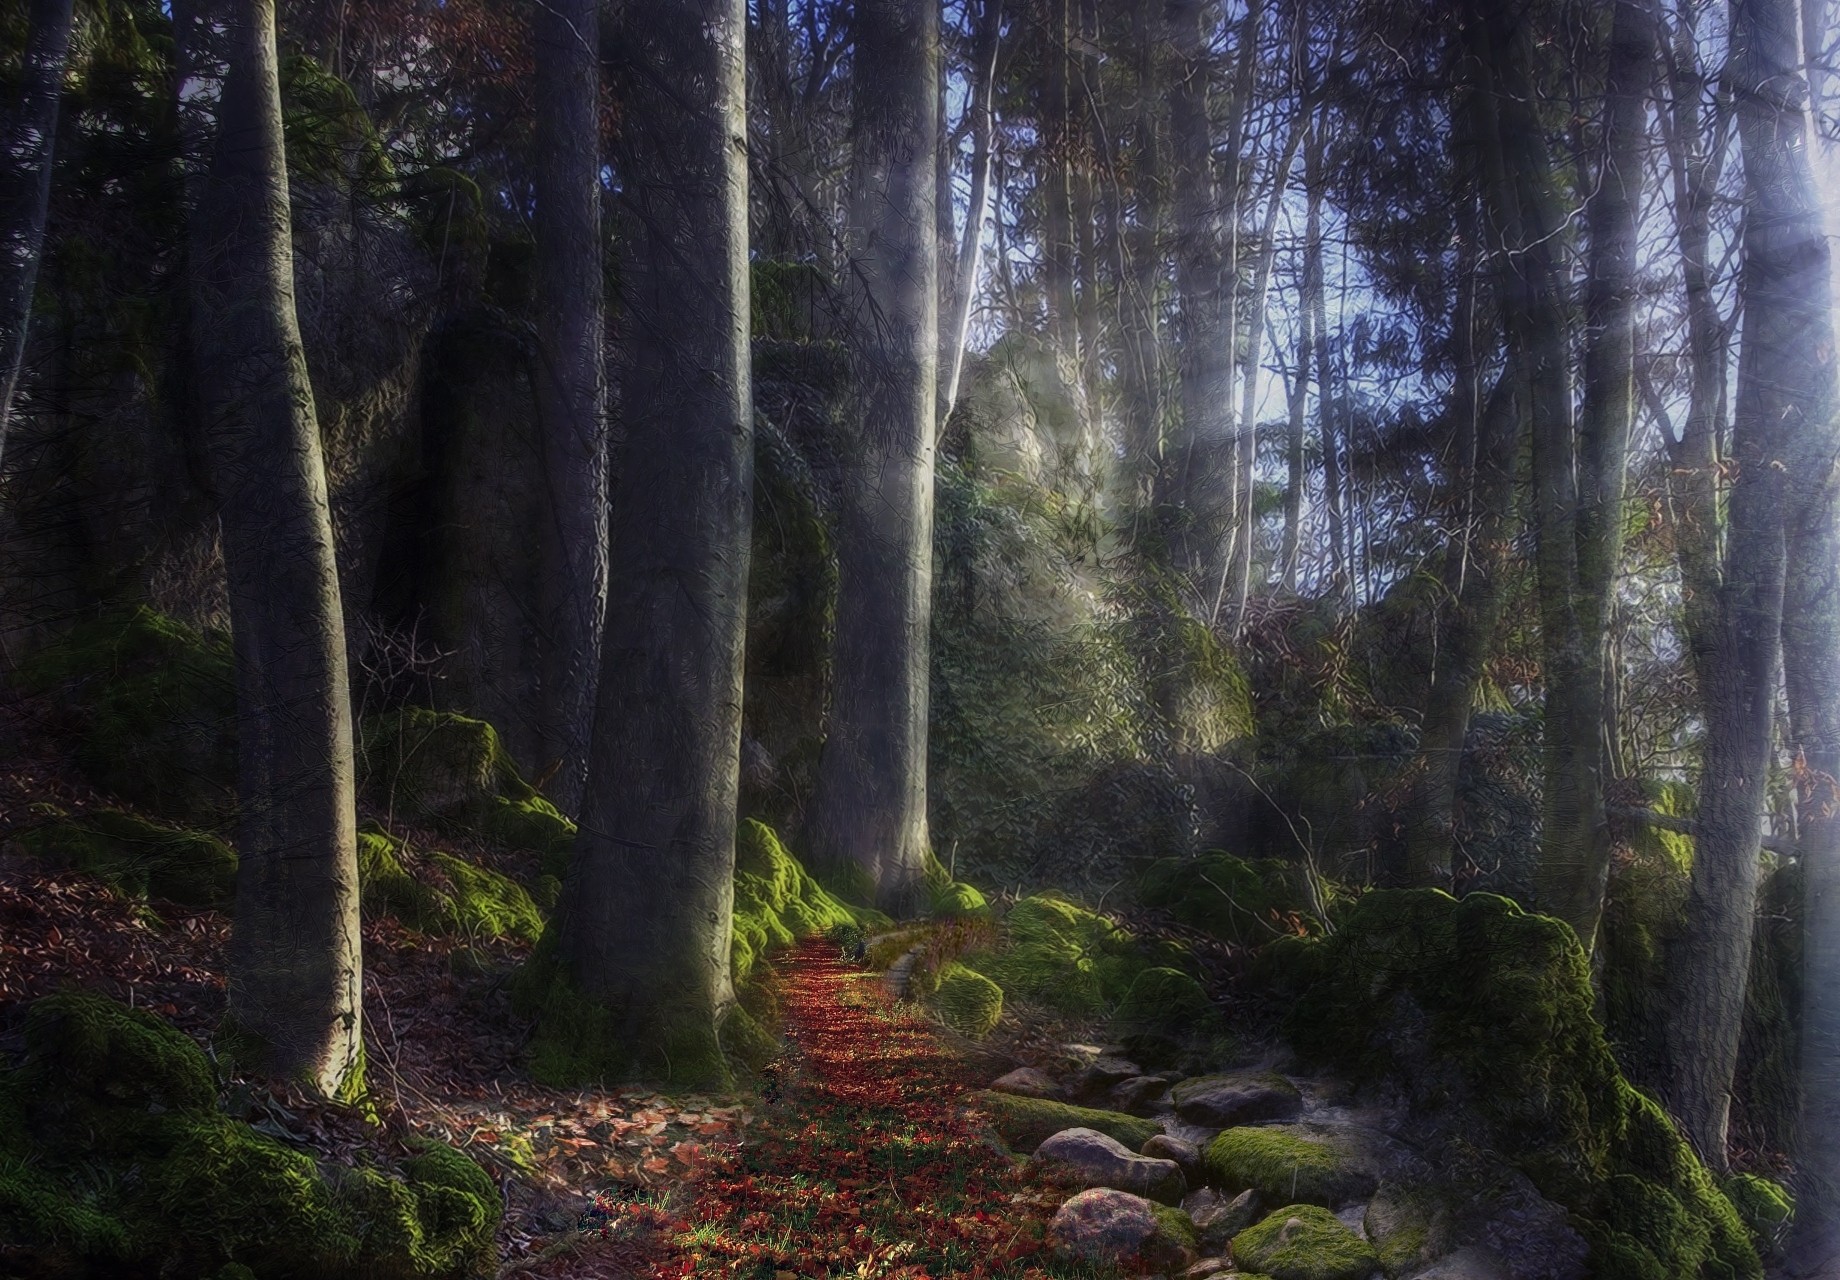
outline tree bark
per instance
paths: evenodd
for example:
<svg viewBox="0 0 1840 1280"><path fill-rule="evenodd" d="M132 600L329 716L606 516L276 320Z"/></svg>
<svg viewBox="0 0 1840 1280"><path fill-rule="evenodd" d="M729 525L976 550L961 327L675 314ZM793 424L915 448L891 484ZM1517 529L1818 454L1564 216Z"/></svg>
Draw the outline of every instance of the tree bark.
<svg viewBox="0 0 1840 1280"><path fill-rule="evenodd" d="M1840 391L1836 384L1829 248L1811 158L1815 140L1807 109L1804 52L1795 0L1734 0L1732 17L1737 108L1745 171L1744 344L1736 406L1737 429L1752 421L1775 432L1776 450L1761 461L1772 469L1768 488L1784 521L1781 644L1799 796L1804 877L1803 923L1802 1104L1796 1155L1797 1211L1789 1253L1791 1274L1810 1278L1840 1275L1840 783L1840 516L1835 473L1840 454Z"/></svg>
<svg viewBox="0 0 1840 1280"><path fill-rule="evenodd" d="M1321 120L1305 151L1306 220L1305 251L1302 286L1305 306L1309 312L1317 393L1318 430L1323 459L1323 481L1329 557L1328 593L1344 602L1350 597L1352 584L1348 566L1346 525L1343 502L1343 484L1338 421L1338 397L1329 356L1322 220L1324 193L1323 163L1326 140Z"/></svg>
<svg viewBox="0 0 1840 1280"><path fill-rule="evenodd" d="M857 11L857 84L852 124L852 195L846 223L852 270L852 356L861 430L844 462L832 701L805 835L817 866L854 880L886 907L902 912L916 905L928 846L926 803L937 329L933 97L938 69L938 6L895 0L863 0Z"/></svg>
<svg viewBox="0 0 1840 1280"><path fill-rule="evenodd" d="M560 809L573 816L580 805L594 700L600 634L607 603L607 456L605 400L603 271L599 206L599 0L545 0L535 11L537 152L534 165L537 323L536 395L550 514L542 530L543 560L541 669L544 753L555 770L549 791Z"/></svg>
<svg viewBox="0 0 1840 1280"><path fill-rule="evenodd" d="M1162 97L1161 61L1159 57L1161 0L1138 0L1132 11L1136 103L1132 122L1135 208L1125 248L1126 268L1121 271L1121 378L1126 444L1125 472L1131 506L1146 506L1152 501L1165 425L1164 374L1160 335L1161 317L1163 217L1165 200L1159 105Z"/></svg>
<svg viewBox="0 0 1840 1280"><path fill-rule="evenodd" d="M729 961L752 484L743 0L628 0L622 16L623 115L619 159L625 221L621 280L631 366L623 400L626 440L613 507L611 609L603 637L588 781L564 904L559 947L575 989L607 1005L633 1062L619 1065L690 1084L721 1080L717 1032L733 1001Z"/></svg>
<svg viewBox="0 0 1840 1280"><path fill-rule="evenodd" d="M195 343L219 494L236 668L239 752L239 867L229 964L228 1015L239 1051L274 1076L300 1079L330 1096L349 1092L361 1083L361 972L352 743L346 653L328 500L313 399L296 317L288 187L283 141L272 0L238 0L222 7L230 54L213 163L195 216L193 270Z"/></svg>
<svg viewBox="0 0 1840 1280"><path fill-rule="evenodd" d="M46 231L61 98L73 17L73 0L32 0L22 64L22 94L0 147L0 460L3 455L24 358L36 281Z"/></svg>
<svg viewBox="0 0 1840 1280"><path fill-rule="evenodd" d="M956 405L982 257L991 172L994 119L992 100L1003 13L1003 0L984 0L973 63L973 81L968 108L973 145L970 191L964 229L958 248L953 296L955 309L949 327L948 368L941 395L940 416L943 423Z"/></svg>

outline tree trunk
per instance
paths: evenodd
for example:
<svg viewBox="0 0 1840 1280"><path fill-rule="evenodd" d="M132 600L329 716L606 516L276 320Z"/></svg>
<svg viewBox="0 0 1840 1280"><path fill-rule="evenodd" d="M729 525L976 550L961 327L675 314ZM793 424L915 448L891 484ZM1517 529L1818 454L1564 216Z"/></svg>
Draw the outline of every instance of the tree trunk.
<svg viewBox="0 0 1840 1280"><path fill-rule="evenodd" d="M937 329L932 102L938 70L938 6L895 0L863 0L857 11L856 73L859 85L852 123L852 180L847 232L853 260L852 359L857 387L859 434L844 464L832 700L806 832L811 857L828 872L848 876L888 908L905 911L915 905L928 847L926 793Z"/></svg>
<svg viewBox="0 0 1840 1280"><path fill-rule="evenodd" d="M32 0L22 64L22 96L0 148L0 458L4 458L4 448L25 355L30 316L47 223L58 120L73 14L73 0Z"/></svg>
<svg viewBox="0 0 1840 1280"><path fill-rule="evenodd" d="M1075 285L1076 259L1073 212L1073 156L1076 136L1070 80L1072 17L1072 0L1047 0L1048 40L1042 53L1046 78L1041 110L1039 171L1042 197L1042 269L1048 328L1061 354L1075 361L1079 357Z"/></svg>
<svg viewBox="0 0 1840 1280"><path fill-rule="evenodd" d="M1323 485L1329 556L1329 594L1346 601L1351 584L1345 551L1347 540L1343 503L1343 485L1337 410L1338 399L1329 358L1322 220L1324 193L1323 159L1326 142L1324 122L1319 120L1305 153L1306 218L1305 251L1302 287L1313 343L1312 361L1317 385L1318 430L1323 459Z"/></svg>
<svg viewBox="0 0 1840 1280"><path fill-rule="evenodd" d="M1136 104L1132 123L1135 209L1126 247L1127 268L1121 271L1121 373L1128 499L1132 508L1146 506L1152 500L1165 423L1162 350L1160 342L1164 184L1159 112L1162 91L1159 56L1160 0L1139 0L1132 12Z"/></svg>
<svg viewBox="0 0 1840 1280"><path fill-rule="evenodd" d="M559 948L574 989L608 1009L607 1040L588 1052L609 1078L635 1072L689 1084L720 1083L725 1074L716 1034L733 1001L729 960L752 485L746 155L738 140L745 135L744 0L627 0L620 51L626 75L619 169L627 218L621 277L630 365L623 399L626 440L613 507L611 609L604 634L587 786L561 921Z"/></svg>
<svg viewBox="0 0 1840 1280"><path fill-rule="evenodd" d="M536 395L550 514L542 529L544 569L541 668L544 752L555 771L549 789L559 808L573 816L580 806L598 666L599 639L607 602L607 453L605 413L603 269L598 195L600 187L598 35L600 0L549 0L535 9L537 144L534 167L537 325Z"/></svg>
<svg viewBox="0 0 1840 1280"><path fill-rule="evenodd" d="M272 0L240 0L223 6L231 61L221 100L214 161L195 216L193 269L195 343L219 494L236 667L239 755L238 875L228 983L229 1042L261 1071L306 1082L327 1095L348 1094L361 1086L361 972L352 743L346 653L325 476L312 394L296 318L288 188L283 142Z"/></svg>
<svg viewBox="0 0 1840 1280"><path fill-rule="evenodd" d="M1178 303L1179 429L1166 444L1159 468L1157 502L1170 564L1188 586L1194 611L1205 615L1218 590L1224 536L1235 505L1229 482L1233 467L1231 430L1234 356L1226 299L1231 261L1223 230L1221 185L1214 174L1209 106L1212 58L1203 28L1205 7L1200 0L1171 0L1167 7L1168 37L1175 57L1176 77L1170 92L1175 237L1175 279Z"/></svg>
<svg viewBox="0 0 1840 1280"><path fill-rule="evenodd" d="M973 64L973 83L968 108L973 145L970 192L963 232L958 249L953 296L955 311L950 320L947 375L944 380L939 414L943 423L956 405L982 255L990 181L994 116L992 100L1003 13L1003 0L984 0Z"/></svg>
<svg viewBox="0 0 1840 1280"><path fill-rule="evenodd" d="M1744 344L1736 406L1738 428L1753 421L1776 432L1777 450L1761 459L1773 472L1768 482L1784 521L1782 656L1802 818L1804 999L1801 1031L1802 1105L1797 1147L1797 1211L1790 1251L1790 1274L1813 1278L1840 1275L1840 783L1840 512L1836 508L1836 458L1840 456L1840 393L1836 387L1830 256L1810 155L1814 142L1807 106L1795 0L1737 0L1733 5L1733 42L1746 194L1744 245ZM1740 483L1752 464L1741 456Z"/></svg>

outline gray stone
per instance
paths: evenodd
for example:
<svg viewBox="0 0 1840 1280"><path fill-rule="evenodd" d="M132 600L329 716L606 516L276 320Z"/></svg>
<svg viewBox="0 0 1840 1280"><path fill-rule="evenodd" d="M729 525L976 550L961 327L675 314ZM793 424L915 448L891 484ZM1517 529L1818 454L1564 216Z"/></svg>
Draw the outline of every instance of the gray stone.
<svg viewBox="0 0 1840 1280"><path fill-rule="evenodd" d="M1059 1099L1062 1095L1061 1087L1053 1077L1036 1068L1024 1066L1016 1069L999 1078L990 1085L991 1090L1020 1096L1049 1099Z"/></svg>
<svg viewBox="0 0 1840 1280"><path fill-rule="evenodd" d="M1149 1138L1139 1150L1142 1155L1153 1158L1174 1161L1181 1169L1190 1186L1199 1186L1204 1180L1203 1158L1200 1149L1194 1144L1166 1134L1159 1134Z"/></svg>
<svg viewBox="0 0 1840 1280"><path fill-rule="evenodd" d="M1147 1270L1181 1270L1193 1264L1196 1256L1186 1240L1166 1223L1150 1200L1117 1189L1095 1188L1078 1193L1060 1207L1049 1226L1048 1241L1063 1258L1107 1265L1135 1265Z"/></svg>
<svg viewBox="0 0 1840 1280"><path fill-rule="evenodd" d="M1211 1205L1189 1209L1203 1250L1223 1248L1230 1240L1257 1220L1261 1209L1260 1198L1256 1191L1246 1190L1230 1200L1217 1196Z"/></svg>
<svg viewBox="0 0 1840 1280"><path fill-rule="evenodd" d="M1182 1280L1204 1280L1208 1277L1216 1276L1228 1270L1228 1264L1223 1257L1203 1258L1182 1273Z"/></svg>
<svg viewBox="0 0 1840 1280"><path fill-rule="evenodd" d="M1185 1080L1172 1089L1172 1099L1176 1112L1183 1120L1196 1125L1222 1128L1255 1123L1293 1119L1301 1114L1303 1102L1300 1092L1284 1077L1269 1072L1217 1074Z"/></svg>
<svg viewBox="0 0 1840 1280"><path fill-rule="evenodd" d="M1074 1128L1058 1132L1042 1142L1030 1159L1030 1167L1039 1170L1048 1180L1077 1186L1112 1188L1173 1205L1180 1203L1188 1185L1180 1166L1173 1161L1136 1155L1112 1138L1089 1128Z"/></svg>
<svg viewBox="0 0 1840 1280"><path fill-rule="evenodd" d="M1132 1078L1143 1076L1143 1071L1138 1065L1125 1059L1107 1055L1096 1057L1081 1073L1078 1087L1081 1094L1091 1096L1105 1093L1114 1086Z"/></svg>
<svg viewBox="0 0 1840 1280"><path fill-rule="evenodd" d="M1133 1115L1148 1115L1156 1111L1158 1101L1167 1093L1169 1086L1162 1078L1155 1076L1137 1076L1125 1080L1111 1087L1106 1096L1106 1105L1110 1109Z"/></svg>

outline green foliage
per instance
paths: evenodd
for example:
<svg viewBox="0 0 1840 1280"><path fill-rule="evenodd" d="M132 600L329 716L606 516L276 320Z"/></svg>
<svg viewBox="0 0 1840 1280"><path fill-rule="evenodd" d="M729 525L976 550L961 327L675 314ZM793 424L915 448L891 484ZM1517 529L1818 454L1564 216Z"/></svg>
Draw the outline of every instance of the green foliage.
<svg viewBox="0 0 1840 1280"><path fill-rule="evenodd" d="M947 1025L970 1038L981 1038L994 1029L1002 1014L1003 996L1001 988L989 978L961 964L952 961L940 972L932 1001Z"/></svg>
<svg viewBox="0 0 1840 1280"><path fill-rule="evenodd" d="M404 847L395 839L377 830L360 831L358 839L360 883L365 912L390 915L409 926L426 932L476 938L510 937L534 943L543 930L542 916L529 894L517 883L496 872L443 851L432 851L417 857L414 875L404 866Z"/></svg>
<svg viewBox="0 0 1840 1280"><path fill-rule="evenodd" d="M1332 937L1285 944L1271 962L1298 991L1285 1030L1302 1054L1361 1079L1387 1077L1416 1091L1419 1106L1460 1108L1475 1119L1491 1144L1583 1223L1605 1280L1654 1275L1755 1278L1762 1266L1737 1214L1662 1110L1624 1080L1596 1018L1588 963L1572 931L1557 920L1525 913L1506 899L1474 893L1459 902L1436 890L1381 890L1362 897Z"/></svg>
<svg viewBox="0 0 1840 1280"><path fill-rule="evenodd" d="M280 69L284 137L290 176L297 181L303 179L345 185L373 199L383 198L394 190L395 170L375 128L350 85L307 55L298 53L283 59Z"/></svg>
<svg viewBox="0 0 1840 1280"><path fill-rule="evenodd" d="M1257 1126L1226 1129L1208 1144L1203 1153L1209 1181L1234 1192L1255 1188L1266 1202L1289 1201L1322 1205L1332 1208L1373 1190L1374 1181L1346 1151L1332 1140L1307 1137L1285 1126Z"/></svg>
<svg viewBox="0 0 1840 1280"><path fill-rule="evenodd" d="M1217 850L1189 859L1163 859L1146 868L1137 891L1143 905L1168 912L1177 922L1241 947L1257 947L1282 935L1303 932L1313 935L1323 932L1324 922L1316 916L1320 908L1332 915L1349 901L1345 888L1317 876L1313 887L1311 870L1303 863L1277 858L1240 859Z"/></svg>
<svg viewBox="0 0 1840 1280"><path fill-rule="evenodd" d="M114 809L90 809L77 814L49 816L45 825L29 828L18 837L19 847L34 856L99 877L119 893L133 897L150 896L197 907L226 908L233 899L237 857L223 841L208 833L178 829Z"/></svg>
<svg viewBox="0 0 1840 1280"><path fill-rule="evenodd" d="M1235 1262L1278 1280L1366 1280L1380 1265L1380 1259L1371 1246L1324 1208L1297 1202L1276 1211L1236 1236L1232 1243Z"/></svg>
<svg viewBox="0 0 1840 1280"><path fill-rule="evenodd" d="M19 679L28 691L57 699L72 739L76 766L99 787L164 817L183 822L216 823L233 811L236 770L235 695L228 638L206 636L143 606L84 623L32 655L20 666Z"/></svg>
<svg viewBox="0 0 1840 1280"><path fill-rule="evenodd" d="M966 1095L966 1102L989 1116L993 1126L1006 1143L1019 1152L1031 1152L1049 1136L1068 1128L1083 1127L1105 1133L1135 1152L1162 1128L1156 1122L1110 1111L1076 1106L1045 1099L1024 1097L991 1091L975 1091Z"/></svg>
<svg viewBox="0 0 1840 1280"><path fill-rule="evenodd" d="M26 1014L26 1057L17 1072L0 1072L0 1231L9 1241L109 1268L109 1273L253 1276L263 1280L402 1280L473 1275L490 1260L502 1206L490 1176L452 1148L429 1142L398 1168L328 1166L216 1111L217 1085L204 1055L190 1039L156 1016L91 995L64 994L39 1000Z"/></svg>

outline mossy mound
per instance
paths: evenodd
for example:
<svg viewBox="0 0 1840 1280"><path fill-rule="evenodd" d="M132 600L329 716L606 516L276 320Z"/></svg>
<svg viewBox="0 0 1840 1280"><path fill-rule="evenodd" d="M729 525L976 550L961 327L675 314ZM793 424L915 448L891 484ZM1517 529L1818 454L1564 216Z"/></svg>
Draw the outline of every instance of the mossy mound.
<svg viewBox="0 0 1840 1280"><path fill-rule="evenodd" d="M203 635L151 609L140 607L85 623L28 657L19 667L19 681L28 692L55 698L68 719L76 765L94 785L161 816L183 823L219 823L234 813L236 773L235 690L228 638Z"/></svg>
<svg viewBox="0 0 1840 1280"><path fill-rule="evenodd" d="M1153 1036L1201 1038L1217 1037L1224 1029L1224 1020L1200 983L1188 973L1172 968L1158 966L1145 969L1136 975L1113 1011L1112 1023L1123 1036Z"/></svg>
<svg viewBox="0 0 1840 1280"><path fill-rule="evenodd" d="M1016 903L1003 920L1004 943L994 951L969 958L976 968L1000 984L1007 996L1038 1004L1075 1016L1094 1016L1105 1012L1122 999L1139 973L1154 964L1130 933L1101 916L1061 897L1046 894L1027 897Z"/></svg>
<svg viewBox="0 0 1840 1280"><path fill-rule="evenodd" d="M1754 1174L1738 1174L1727 1178L1720 1186L1749 1232L1760 1253L1767 1257L1773 1256L1779 1249L1794 1219L1795 1207L1793 1196L1779 1183Z"/></svg>
<svg viewBox="0 0 1840 1280"><path fill-rule="evenodd" d="M521 776L492 726L484 721L419 707L409 707L365 719L358 736L360 782L373 800L388 811L450 830L472 831L506 848L533 851L542 856L544 874L562 880L576 827Z"/></svg>
<svg viewBox="0 0 1840 1280"><path fill-rule="evenodd" d="M1387 1077L1411 1090L1419 1107L1453 1114L1528 1175L1543 1194L1571 1211L1592 1244L1601 1280L1663 1275L1753 1279L1763 1274L1758 1256L1735 1210L1660 1108L1624 1080L1596 1019L1588 961L1569 927L1490 894L1471 894L1460 902L1437 890L1382 890L1363 897L1329 938L1288 942L1273 950L1273 966L1297 991L1285 1031L1300 1053L1360 1081Z"/></svg>
<svg viewBox="0 0 1840 1280"><path fill-rule="evenodd" d="M405 867L403 846L393 838L374 829L359 832L358 857L363 906L367 913L391 915L408 926L425 932L479 939L508 937L534 943L543 931L543 917L528 891L508 877L444 851L431 851L417 858L414 875Z"/></svg>
<svg viewBox="0 0 1840 1280"><path fill-rule="evenodd" d="M1017 1152L1030 1153L1047 1137L1066 1129L1083 1127L1103 1133L1135 1152L1163 1129L1155 1122L1119 1113L1070 1105L1049 1100L980 1090L967 1094L965 1101L989 1116L998 1134Z"/></svg>
<svg viewBox="0 0 1840 1280"><path fill-rule="evenodd" d="M94 809L75 814L43 813L44 824L27 828L16 841L25 852L54 864L95 875L123 895L156 897L192 907L225 908L232 902L238 858L225 842L206 832L182 830L115 809Z"/></svg>
<svg viewBox="0 0 1840 1280"><path fill-rule="evenodd" d="M0 1190L0 1235L80 1273L239 1275L264 1280L390 1280L474 1275L491 1262L501 1198L490 1176L457 1151L432 1143L394 1168L329 1166L215 1110L218 1088L208 1062L193 1041L160 1019L95 996L66 994L37 1001L27 1013L25 1061L0 1074Z"/></svg>
<svg viewBox="0 0 1840 1280"><path fill-rule="evenodd" d="M1324 929L1318 912L1333 914L1348 901L1345 889L1323 879L1312 891L1309 869L1299 863L1277 858L1241 859L1217 850L1189 859L1163 859L1146 870L1137 889L1143 905L1168 912L1177 922L1239 947L1259 947L1281 936L1303 932L1314 936Z"/></svg>
<svg viewBox="0 0 1840 1280"><path fill-rule="evenodd" d="M1287 1126L1246 1126L1224 1130L1202 1152L1209 1181L1232 1192L1254 1189L1265 1202L1288 1201L1334 1208L1375 1190L1375 1179L1352 1153L1334 1140L1310 1136Z"/></svg>
<svg viewBox="0 0 1840 1280"><path fill-rule="evenodd" d="M750 818L737 829L731 960L736 987L746 984L758 960L770 950L805 938L827 934L833 928L858 924L858 912L820 885L788 850L771 827Z"/></svg>
<svg viewBox="0 0 1840 1280"><path fill-rule="evenodd" d="M959 963L953 962L942 967L931 1001L948 1026L969 1037L982 1038L995 1028L1002 1014L1003 996L1001 988L989 978Z"/></svg>
<svg viewBox="0 0 1840 1280"><path fill-rule="evenodd" d="M1311 1204L1296 1204L1281 1208L1239 1234L1232 1242L1233 1257L1239 1265L1280 1280L1367 1280L1381 1265L1379 1256L1369 1244L1325 1209Z"/></svg>

